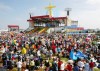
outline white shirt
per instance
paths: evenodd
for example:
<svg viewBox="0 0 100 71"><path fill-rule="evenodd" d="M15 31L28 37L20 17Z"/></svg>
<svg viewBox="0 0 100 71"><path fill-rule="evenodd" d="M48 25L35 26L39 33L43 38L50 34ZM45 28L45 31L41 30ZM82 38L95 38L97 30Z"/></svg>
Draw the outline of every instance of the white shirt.
<svg viewBox="0 0 100 71"><path fill-rule="evenodd" d="M84 67L84 63L81 61L79 61L78 64L78 66L83 68Z"/></svg>
<svg viewBox="0 0 100 71"><path fill-rule="evenodd" d="M41 56L41 54L39 50L37 52L38 57L39 56Z"/></svg>
<svg viewBox="0 0 100 71"><path fill-rule="evenodd" d="M64 70L65 66L64 62L63 64L62 62L60 69L60 70Z"/></svg>
<svg viewBox="0 0 100 71"><path fill-rule="evenodd" d="M22 66L22 62L20 61L18 62L17 63L17 68L21 68Z"/></svg>

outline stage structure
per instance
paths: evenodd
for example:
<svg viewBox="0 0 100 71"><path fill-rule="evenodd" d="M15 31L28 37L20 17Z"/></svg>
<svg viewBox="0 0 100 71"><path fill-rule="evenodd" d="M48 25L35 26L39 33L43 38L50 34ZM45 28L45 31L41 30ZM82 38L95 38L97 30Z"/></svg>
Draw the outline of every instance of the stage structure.
<svg viewBox="0 0 100 71"><path fill-rule="evenodd" d="M53 6L52 4L48 4L50 5L44 8L48 10L48 15L33 16L30 14L30 18L27 20L29 23L29 27L25 32L29 34L38 33L39 34L49 32L47 31L51 32L51 28L54 32L60 30L60 31L71 32L76 32L81 30L85 30L84 29L83 27L78 27L78 21L77 21L70 19L69 15L70 15L71 8L66 8L65 10L67 14L66 16L62 17L56 17L52 16L52 9L56 7L57 6Z"/></svg>
<svg viewBox="0 0 100 71"><path fill-rule="evenodd" d="M50 5L44 8L47 9L49 13L48 15L35 16L31 16L31 13L30 15L30 19L26 21L30 22L29 23L29 28L30 28L32 29L26 32L29 32L29 34L35 33L35 32L39 33L43 33L47 31L48 29L58 27L62 27L67 25L67 17L66 16L64 17L53 17L52 14L52 9L56 7L57 6L54 6L50 4L48 4Z"/></svg>

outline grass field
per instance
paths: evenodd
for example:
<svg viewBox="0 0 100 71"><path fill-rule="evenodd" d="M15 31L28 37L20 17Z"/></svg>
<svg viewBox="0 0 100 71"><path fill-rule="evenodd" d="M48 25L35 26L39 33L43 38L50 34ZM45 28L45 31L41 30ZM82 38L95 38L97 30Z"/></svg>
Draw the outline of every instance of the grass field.
<svg viewBox="0 0 100 71"><path fill-rule="evenodd" d="M95 66L93 70L94 71L100 71L100 69L96 68Z"/></svg>

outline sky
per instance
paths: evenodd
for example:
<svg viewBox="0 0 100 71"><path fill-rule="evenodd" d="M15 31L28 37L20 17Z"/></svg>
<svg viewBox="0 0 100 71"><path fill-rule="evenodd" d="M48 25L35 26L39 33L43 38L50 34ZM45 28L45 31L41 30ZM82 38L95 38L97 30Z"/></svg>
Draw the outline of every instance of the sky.
<svg viewBox="0 0 100 71"><path fill-rule="evenodd" d="M29 19L29 15L31 12L32 16L41 15L45 15L47 14L47 10L44 8L48 6L51 1L52 5L56 6L57 7L53 9L53 16L56 17L62 16L66 16L65 8L71 8L70 15L69 17L73 20L78 20L79 26L82 27L91 29L95 29L99 28L100 30L100 0L0 0L0 29L7 29L7 26L10 25L19 25L21 29L27 29L29 27L29 23L26 21Z"/></svg>

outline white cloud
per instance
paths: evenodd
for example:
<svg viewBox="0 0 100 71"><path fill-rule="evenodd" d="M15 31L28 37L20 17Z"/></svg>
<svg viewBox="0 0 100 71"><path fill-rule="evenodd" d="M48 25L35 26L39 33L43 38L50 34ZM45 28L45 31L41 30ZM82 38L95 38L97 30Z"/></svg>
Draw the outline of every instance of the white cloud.
<svg viewBox="0 0 100 71"><path fill-rule="evenodd" d="M100 10L95 10L97 11L84 11L80 13L77 17L79 21L79 25L84 27L87 28L94 28L92 29L100 28L100 19L99 21L100 17Z"/></svg>
<svg viewBox="0 0 100 71"><path fill-rule="evenodd" d="M0 11L4 11L2 12L12 10L12 8L10 6L0 3Z"/></svg>
<svg viewBox="0 0 100 71"><path fill-rule="evenodd" d="M87 0L87 3L93 5L100 4L100 0Z"/></svg>

